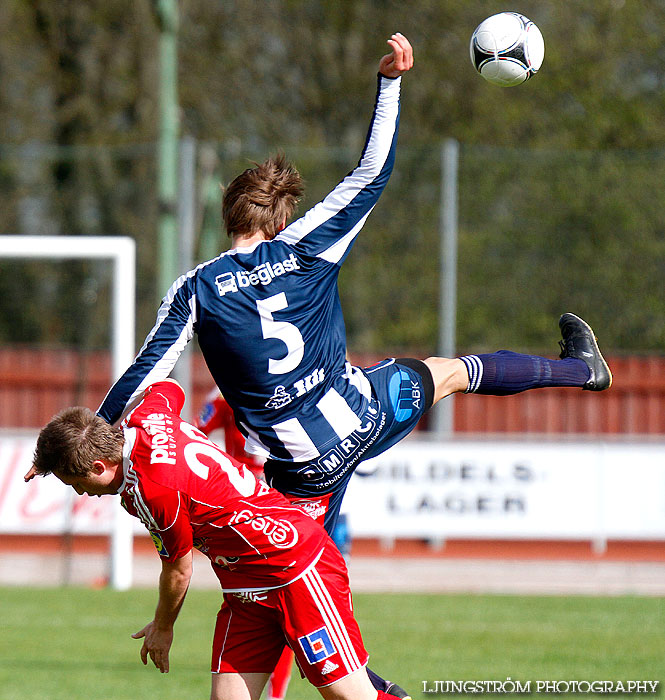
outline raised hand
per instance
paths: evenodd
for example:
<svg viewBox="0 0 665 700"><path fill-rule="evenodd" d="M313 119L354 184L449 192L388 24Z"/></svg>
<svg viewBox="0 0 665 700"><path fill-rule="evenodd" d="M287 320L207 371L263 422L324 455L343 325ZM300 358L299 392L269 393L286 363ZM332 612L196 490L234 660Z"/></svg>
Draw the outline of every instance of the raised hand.
<svg viewBox="0 0 665 700"><path fill-rule="evenodd" d="M400 76L412 68L414 63L412 46L406 37L399 33L394 33L387 42L392 49L392 52L382 57L379 64L379 73L390 78L395 78Z"/></svg>

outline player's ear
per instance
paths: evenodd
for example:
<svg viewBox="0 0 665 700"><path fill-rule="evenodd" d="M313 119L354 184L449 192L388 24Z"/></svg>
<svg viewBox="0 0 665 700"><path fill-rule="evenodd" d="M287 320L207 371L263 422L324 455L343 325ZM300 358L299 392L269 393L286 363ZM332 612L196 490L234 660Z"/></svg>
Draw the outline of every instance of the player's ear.
<svg viewBox="0 0 665 700"><path fill-rule="evenodd" d="M98 460L94 460L91 469L91 473L97 476L101 476L105 472L106 468L106 464L103 460L99 459Z"/></svg>

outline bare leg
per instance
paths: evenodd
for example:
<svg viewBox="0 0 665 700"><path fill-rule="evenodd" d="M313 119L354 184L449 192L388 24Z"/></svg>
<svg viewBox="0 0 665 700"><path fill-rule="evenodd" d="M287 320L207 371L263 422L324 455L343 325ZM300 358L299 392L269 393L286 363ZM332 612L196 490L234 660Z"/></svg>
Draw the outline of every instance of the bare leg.
<svg viewBox="0 0 665 700"><path fill-rule="evenodd" d="M346 677L328 686L318 689L324 700L377 700L378 692L372 685L364 667Z"/></svg>
<svg viewBox="0 0 665 700"><path fill-rule="evenodd" d="M434 404L441 399L454 393L466 391L469 383L469 375L465 365L460 359L451 359L439 357L429 357L423 361L428 367L432 375L435 389L434 394Z"/></svg>
<svg viewBox="0 0 665 700"><path fill-rule="evenodd" d="M269 678L269 674L265 673L213 673L212 677L211 700L259 700L262 691Z"/></svg>

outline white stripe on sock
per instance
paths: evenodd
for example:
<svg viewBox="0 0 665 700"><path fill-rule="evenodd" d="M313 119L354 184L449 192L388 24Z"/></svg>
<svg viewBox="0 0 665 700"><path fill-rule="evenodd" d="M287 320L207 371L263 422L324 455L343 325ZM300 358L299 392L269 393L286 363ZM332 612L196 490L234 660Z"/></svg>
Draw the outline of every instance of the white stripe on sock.
<svg viewBox="0 0 665 700"><path fill-rule="evenodd" d="M471 355L469 356L464 356L460 358L466 365L469 376L469 385L464 393L473 393L477 391L480 386L483 374L483 366L479 357L475 355Z"/></svg>

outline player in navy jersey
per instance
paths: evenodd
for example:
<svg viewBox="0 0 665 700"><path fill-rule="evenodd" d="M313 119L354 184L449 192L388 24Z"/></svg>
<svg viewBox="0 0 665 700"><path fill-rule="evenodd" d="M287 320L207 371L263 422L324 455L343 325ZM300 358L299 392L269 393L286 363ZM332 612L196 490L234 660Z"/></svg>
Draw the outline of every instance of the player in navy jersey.
<svg viewBox="0 0 665 700"><path fill-rule="evenodd" d="M157 322L134 362L109 393L97 413L113 424L150 383L167 377L180 354L195 332L212 376L236 415L236 423L247 439L247 451L262 458L273 457L288 465L320 455L363 425L362 414L375 408L368 406L369 383L362 378L362 371L347 364L344 325L336 285L339 267L388 180L394 160L399 117L400 76L413 66L413 51L406 37L396 33L387 41L392 51L380 60L377 96L366 144L358 165L320 204L282 232L303 191L299 174L281 159L271 160L257 169L256 178L248 172L255 185L247 200L233 207L237 222L250 212L254 214L255 231L233 231L234 249L194 269L175 282L160 308ZM407 695L397 686L369 674L377 688L402 698ZM316 503L308 511L324 517L326 506ZM325 526L331 533L335 523L331 520ZM227 196L238 189L232 184L228 189Z"/></svg>
<svg viewBox="0 0 665 700"><path fill-rule="evenodd" d="M118 420L136 395L153 382L168 376L182 350L195 333L212 376L234 412L237 426L246 438L246 451L265 458L264 471L268 483L315 514L332 533L349 478L360 461L376 456L411 432L422 415L437 401L457 391L504 395L538 387L569 386L601 391L611 384L611 375L588 324L571 313L560 318L563 347L560 361L504 351L460 358L390 359L366 370L347 363L345 329L337 287L339 270L389 178L394 162L400 112L401 76L413 66L412 48L404 36L395 33L388 42L392 51L380 60L377 96L365 144L358 165L320 202L287 227L303 188L298 172L280 156L241 173L224 192L223 217L233 248L180 277L165 296L155 325L132 365L110 390L98 413L112 424Z"/></svg>
<svg viewBox="0 0 665 700"><path fill-rule="evenodd" d="M396 33L389 41L392 51L380 60L377 96L366 142L358 164L325 199L292 224L285 226L303 190L297 170L278 157L239 175L226 190L223 206L224 221L234 247L177 279L162 303L157 321L132 365L111 389L97 413L114 424L132 400L150 383L168 376L184 346L196 334L210 372L235 414L237 424L247 441L247 451L266 459L265 478L280 491L304 498L333 495L333 502L321 505L327 509L326 528L331 531L348 477L360 460L376 455L406 435L431 405L451 393L471 391L505 394L541 386L575 386L599 389L608 386L612 378L587 324L570 313L561 319L566 346L563 362L505 352L454 359L441 358L390 360L365 370L347 363L345 330L337 287L339 270L389 178L393 166L399 121L401 75L413 66L412 50L406 38ZM584 345L583 352L568 340L573 336Z"/></svg>
<svg viewBox="0 0 665 700"><path fill-rule="evenodd" d="M137 395L150 383L168 376L183 348L195 333L212 376L234 412L237 425L246 438L248 452L268 459L276 487L289 492L291 481L312 485L295 494L303 496L334 490L341 477L322 488L300 465L321 463L323 471L331 471L332 450L359 435L365 436L381 410L366 372L347 363L345 330L337 288L338 272L355 239L389 179L394 160L399 120L401 75L413 66L412 48L406 38L396 33L388 42L392 50L380 60L377 95L367 138L359 163L325 199L292 224L285 226L303 192L300 176L283 158L273 159L240 175L227 189L224 201L224 216L234 248L188 272L175 282L160 307L157 322L131 366L111 389L97 413L114 424ZM440 360L444 363L457 363L466 376L461 361ZM289 488L284 488L280 477L288 478ZM418 406L425 408L425 390ZM394 367L379 375L394 373Z"/></svg>

